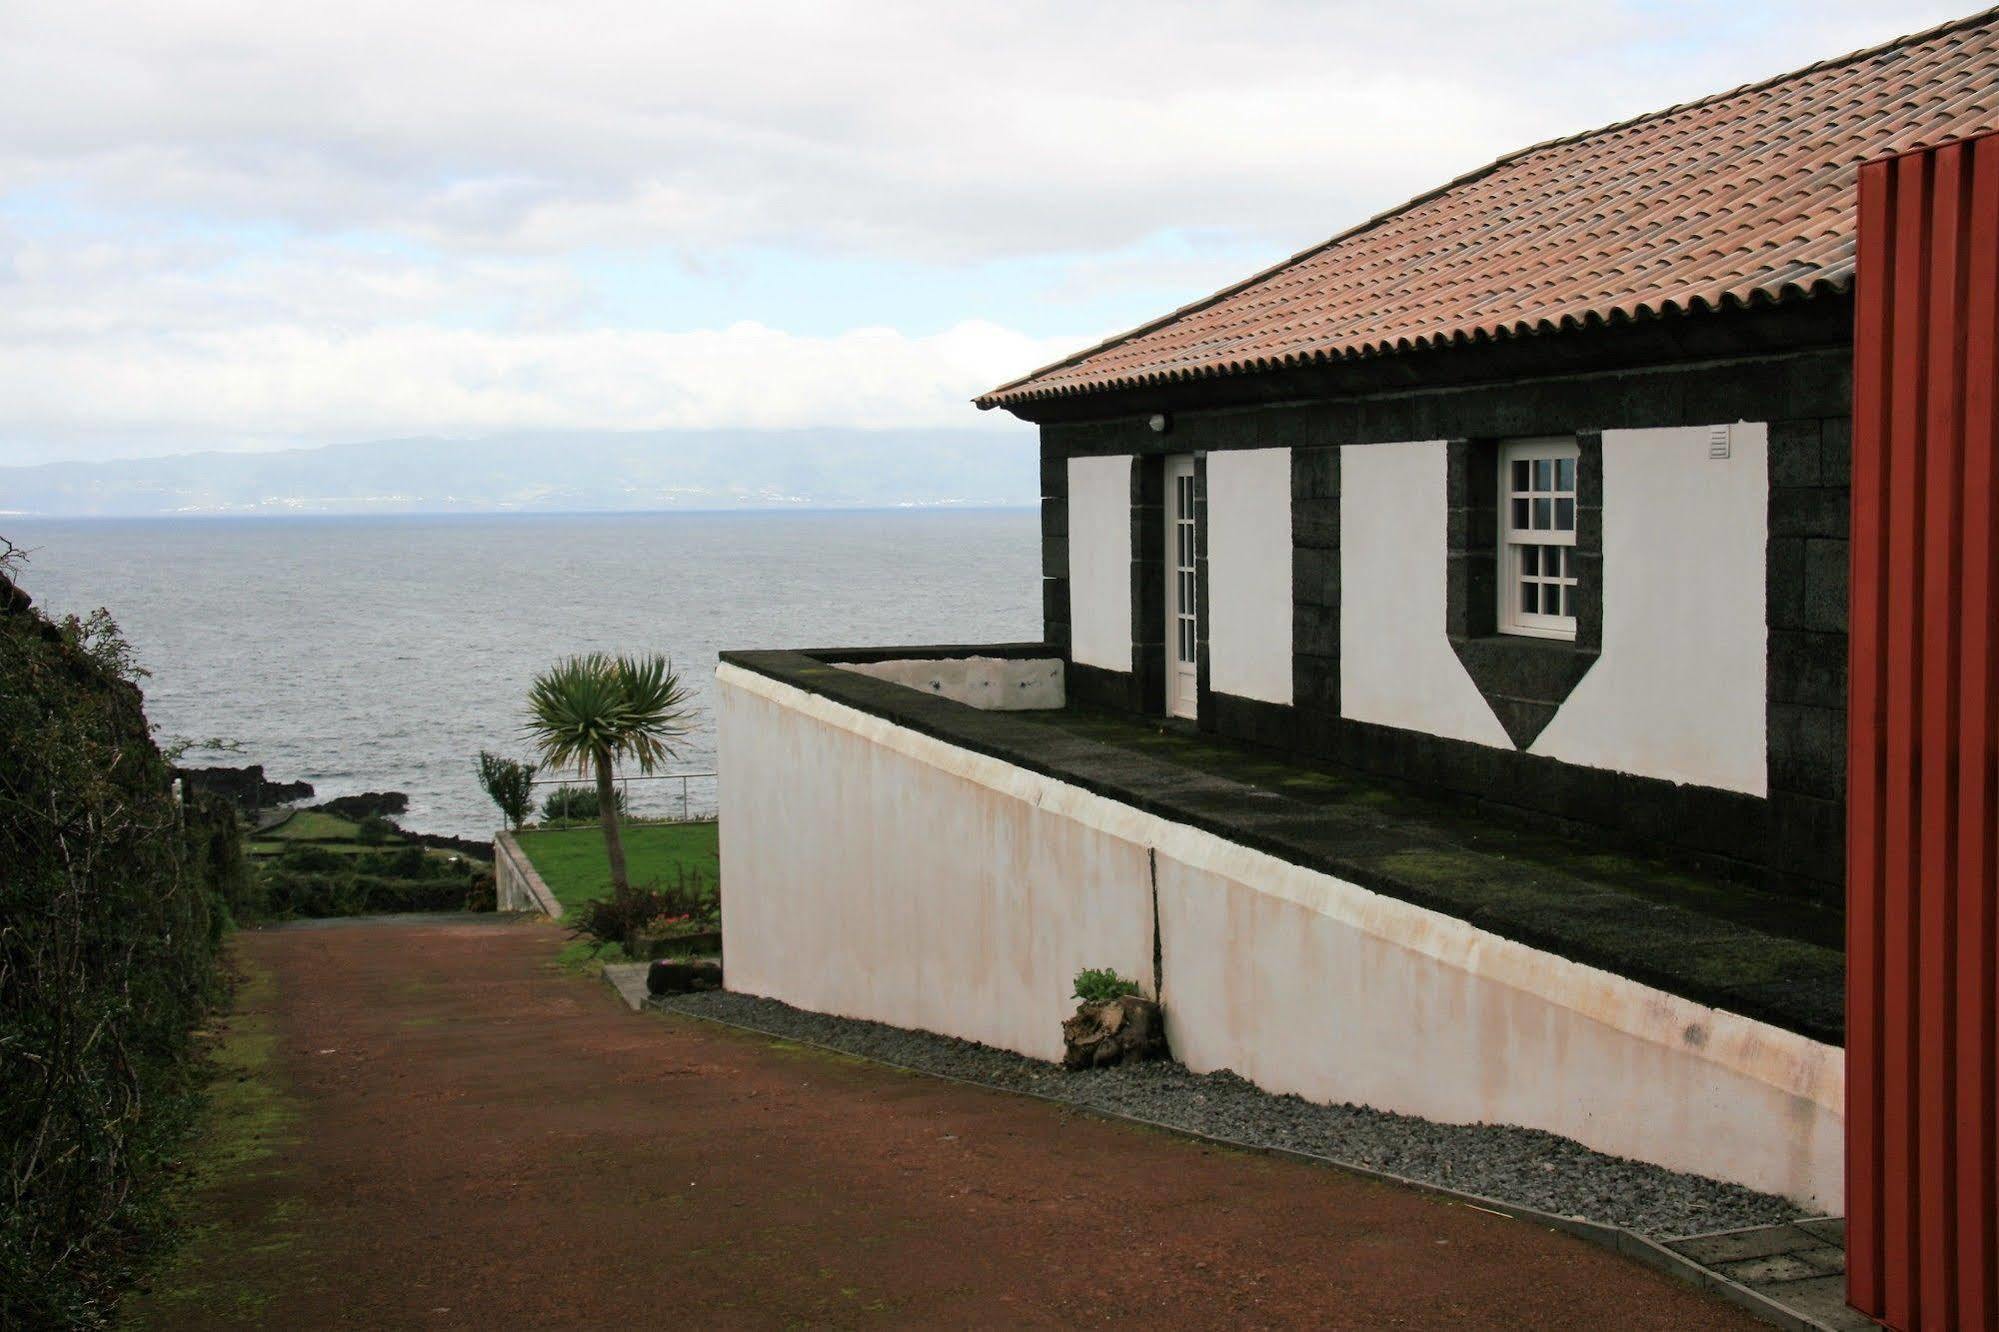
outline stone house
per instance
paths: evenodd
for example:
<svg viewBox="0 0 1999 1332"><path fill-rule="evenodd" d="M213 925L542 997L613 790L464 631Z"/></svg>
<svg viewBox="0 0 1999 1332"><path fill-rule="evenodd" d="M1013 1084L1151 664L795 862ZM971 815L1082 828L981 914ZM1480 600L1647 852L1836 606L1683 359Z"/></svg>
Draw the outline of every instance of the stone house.
<svg viewBox="0 0 1999 1332"><path fill-rule="evenodd" d="M732 988L1041 1055L1057 1054L1071 975L1110 965L1162 1000L1174 1055L1196 1070L1229 1068L1268 1088L1444 1119L1534 1125L1616 1152L1840 1208L1846 1107L1842 927L1857 168L1862 162L1999 128L1999 13L1991 13L1501 159L1204 299L980 397L1040 427L1044 628L1040 643L728 652L718 670L725 958Z"/></svg>

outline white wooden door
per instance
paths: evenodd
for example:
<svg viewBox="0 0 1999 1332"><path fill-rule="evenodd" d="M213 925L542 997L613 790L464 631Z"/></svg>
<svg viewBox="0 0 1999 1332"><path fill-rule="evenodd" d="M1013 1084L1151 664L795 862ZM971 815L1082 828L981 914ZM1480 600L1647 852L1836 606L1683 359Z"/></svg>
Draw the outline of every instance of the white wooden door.
<svg viewBox="0 0 1999 1332"><path fill-rule="evenodd" d="M1166 712L1172 716L1193 719L1197 717L1197 648L1198 638L1195 559L1196 543L1194 468L1192 457L1181 455L1166 459L1165 549L1166 677Z"/></svg>

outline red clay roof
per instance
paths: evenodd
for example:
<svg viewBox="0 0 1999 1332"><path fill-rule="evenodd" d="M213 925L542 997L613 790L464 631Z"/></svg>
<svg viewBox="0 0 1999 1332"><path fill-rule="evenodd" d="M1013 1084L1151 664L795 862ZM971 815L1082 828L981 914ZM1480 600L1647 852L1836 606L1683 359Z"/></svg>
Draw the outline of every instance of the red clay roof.
<svg viewBox="0 0 1999 1332"><path fill-rule="evenodd" d="M1008 407L1048 398L1577 327L1643 315L1738 306L1847 289L1854 273L1854 169L1862 161L1999 128L1999 8L1912 37L1597 131L1524 149L1194 304L977 398L980 407Z"/></svg>

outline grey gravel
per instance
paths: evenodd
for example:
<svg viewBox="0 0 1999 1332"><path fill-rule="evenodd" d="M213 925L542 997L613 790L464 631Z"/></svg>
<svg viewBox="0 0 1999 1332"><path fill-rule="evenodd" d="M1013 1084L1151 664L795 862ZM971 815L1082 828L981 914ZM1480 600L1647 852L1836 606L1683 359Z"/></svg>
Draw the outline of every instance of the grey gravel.
<svg viewBox="0 0 1999 1332"><path fill-rule="evenodd" d="M1353 1105L1325 1105L1265 1091L1230 1071L1195 1075L1180 1064L1162 1061L1081 1072L957 1038L800 1010L773 1000L723 991L652 998L658 1008L715 1019L885 1062L1145 1120L1246 1145L1298 1151L1557 1214L1621 1226L1647 1237L1661 1239L1783 1222L1805 1215L1789 1201L1734 1185L1604 1154L1548 1132L1506 1125L1449 1125Z"/></svg>

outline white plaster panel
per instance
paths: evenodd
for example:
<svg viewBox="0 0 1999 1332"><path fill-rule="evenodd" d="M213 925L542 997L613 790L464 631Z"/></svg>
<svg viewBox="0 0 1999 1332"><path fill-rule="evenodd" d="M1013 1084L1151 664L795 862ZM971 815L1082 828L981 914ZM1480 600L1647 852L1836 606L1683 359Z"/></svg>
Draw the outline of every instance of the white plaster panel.
<svg viewBox="0 0 1999 1332"><path fill-rule="evenodd" d="M1046 710L1062 708L1065 701L1064 663L1058 658L1025 659L972 656L955 658L909 659L855 663L831 663L837 667L985 710Z"/></svg>
<svg viewBox="0 0 1999 1332"><path fill-rule="evenodd" d="M1209 454L1206 461L1210 688L1217 692L1282 705L1293 703L1291 465L1289 448L1221 451Z"/></svg>
<svg viewBox="0 0 1999 1332"><path fill-rule="evenodd" d="M1763 796L1767 794L1766 733L1767 663L1766 560L1768 483L1767 430L1760 422L1733 425L1729 459L1709 457L1709 427L1603 432L1603 639L1601 656L1532 745L1530 752L1582 765Z"/></svg>
<svg viewBox="0 0 1999 1332"><path fill-rule="evenodd" d="M1343 717L1508 749L1514 745L1454 652L1447 635L1447 456L1444 441L1342 446L1340 463L1341 707Z"/></svg>
<svg viewBox="0 0 1999 1332"><path fill-rule="evenodd" d="M1839 1049L1539 951L1471 926L727 665L718 669L725 961L731 987L809 1008L977 1039L1040 1057L1055 1057L1073 971L1095 965L1150 979L1154 871L1165 1002L1175 1055L1197 1071L1230 1067L1267 1089L1461 1122L1512 1122L1567 1135L1598 1149L1774 1191L1821 1210L1841 1203L1844 1065Z"/></svg>
<svg viewBox="0 0 1999 1332"><path fill-rule="evenodd" d="M1122 672L1132 671L1131 562L1131 455L1069 459L1067 510L1072 661Z"/></svg>
<svg viewBox="0 0 1999 1332"><path fill-rule="evenodd" d="M733 686L727 666L718 672L718 774L728 799L720 824L725 970L730 988L811 1009L954 1035L1046 1059L1061 1058L1060 1022L1073 1012L1072 979L1085 967L1111 967L1130 977L1151 976L1151 903L1145 849L1036 808L1033 802L938 768L849 730L813 721L756 692Z"/></svg>

